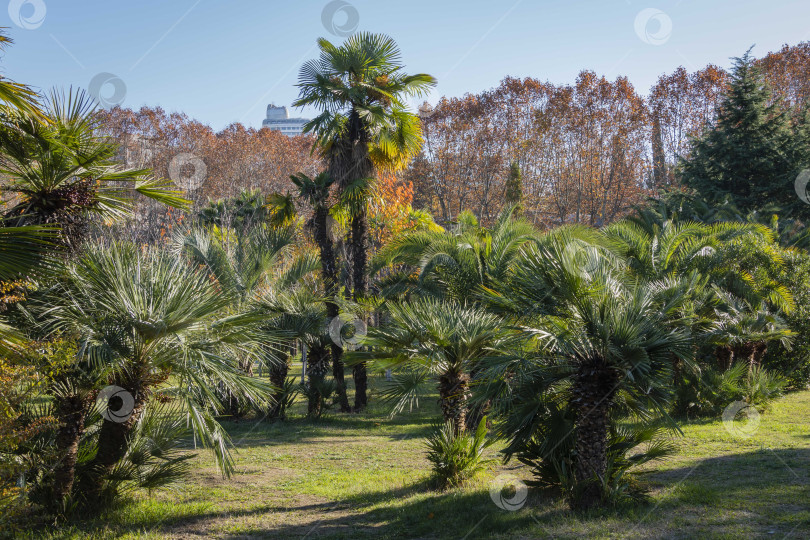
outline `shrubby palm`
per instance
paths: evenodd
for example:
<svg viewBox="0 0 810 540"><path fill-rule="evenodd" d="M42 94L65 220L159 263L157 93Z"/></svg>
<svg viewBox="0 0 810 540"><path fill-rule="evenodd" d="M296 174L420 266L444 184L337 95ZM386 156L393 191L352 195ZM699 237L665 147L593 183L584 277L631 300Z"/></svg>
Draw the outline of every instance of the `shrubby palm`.
<svg viewBox="0 0 810 540"><path fill-rule="evenodd" d="M575 236L564 230L543 237L517 264L506 288L491 299L499 309L522 315L527 353L490 358L487 362L489 384L483 388L506 418L504 435L510 439L513 451L525 448L537 433L560 434L549 426L570 421L571 431L564 433L565 438L572 436L572 477L576 485L570 495L573 508L587 508L600 503L608 478L609 435L614 427L610 413L619 399L632 404L631 410L643 418L665 414L669 393L673 356L689 361L691 352L691 338L684 325L672 324L678 316L683 298L670 292L674 284L638 281L603 250L589 254L586 269L576 251L566 247L579 244ZM542 457L554 459L551 452Z"/></svg>
<svg viewBox="0 0 810 540"><path fill-rule="evenodd" d="M373 269L378 271L382 266L395 265L402 270L380 281L384 295L406 294L415 291L420 294L452 299L463 302L473 300L486 288L491 287L505 278L514 259L520 251L521 247L535 237L536 232L531 225L519 219L513 219L513 209L506 209L491 228L480 227L476 222L467 223L461 222L455 231L417 231L393 240L374 262Z"/></svg>
<svg viewBox="0 0 810 540"><path fill-rule="evenodd" d="M320 416L326 405L325 400L331 392L326 391L326 375L329 370L329 355L326 310L323 301L305 288L291 289L287 286L268 289L256 298L252 304L252 309L262 317L262 327L282 332L287 336L282 342L282 346L273 351L267 351L267 355L272 358L274 364L271 368L271 383L283 390L276 395L276 402L272 406L270 417L284 418L287 403L283 400L292 389L285 387L287 376L289 358L294 355L296 341L301 341L308 380L302 383L302 387L308 397L308 415L316 418Z"/></svg>
<svg viewBox="0 0 810 540"><path fill-rule="evenodd" d="M104 492L106 481L127 453L131 434L144 411L157 399L175 400L204 444L213 448L219 465L227 475L232 471L232 461L228 449L228 436L213 416L224 407L217 397L216 385L221 384L232 394L261 403L268 389L259 382L246 376L239 368L239 357L251 351L249 336L237 317L222 317L224 309L234 300L226 291L219 290L211 282L206 272L191 267L183 260L158 252L142 253L133 246L122 244L90 247L68 270L67 279L52 288L36 307L50 335L64 335L76 340L79 353L77 361L87 362L105 383L122 387L134 398L133 414L124 423L104 419L98 431L95 456L89 464L84 495L93 500Z"/></svg>
<svg viewBox="0 0 810 540"><path fill-rule="evenodd" d="M411 385L398 387L392 396L399 400L415 400L418 385L427 378L436 381L444 420L451 423L457 432L466 429L472 376L477 370L482 358L503 346L507 339L503 327L503 321L496 315L452 301L444 301L421 297L408 302L392 302L387 305L386 324L370 329L364 344L371 346L374 352L361 351L349 354L356 361L372 357L380 368L402 366L416 373ZM397 408L401 409L403 405L398 403Z"/></svg>
<svg viewBox="0 0 810 540"><path fill-rule="evenodd" d="M94 215L106 221L123 218L131 208L133 195L140 194L170 205L184 207L187 203L169 182L151 177L148 170L126 168L116 162L117 145L111 140L98 135L99 119L93 102L84 91L72 91L62 94L54 92L45 106L45 119L33 114L16 114L3 117L0 129L0 171L8 180L1 190L13 196L15 204L4 211L5 224L9 226L56 224L61 227L63 240L73 246L84 237L87 216Z"/></svg>
<svg viewBox="0 0 810 540"><path fill-rule="evenodd" d="M178 246L193 262L204 266L216 281L218 285L233 301L224 309L228 314L237 315L250 308L249 303L264 290L280 281L279 286L290 287L312 270L316 262L312 257L304 257L294 260L287 272L281 272L284 255L294 241L294 231L291 227L273 228L258 223L251 228L233 229L216 227L192 230L178 238ZM257 340L261 341L261 335L266 332L271 338L271 344L260 347L259 356L262 362L266 364L271 373L282 373L282 378L271 381L277 386L283 386L286 376L287 356L275 354L272 344L272 338L277 334L276 330L260 320L254 324ZM237 418L243 414L244 408L234 396L227 396L229 414ZM252 374L253 355L247 355L241 362L241 368L248 374Z"/></svg>

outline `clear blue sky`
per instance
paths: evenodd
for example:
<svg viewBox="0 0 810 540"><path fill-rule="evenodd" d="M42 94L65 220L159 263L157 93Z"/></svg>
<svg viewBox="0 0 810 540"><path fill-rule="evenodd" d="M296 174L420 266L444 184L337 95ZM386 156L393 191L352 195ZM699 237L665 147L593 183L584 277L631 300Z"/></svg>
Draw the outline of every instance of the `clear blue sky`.
<svg viewBox="0 0 810 540"><path fill-rule="evenodd" d="M569 1L562 0L440 1L340 0L330 30L356 26L356 30L388 33L400 43L408 72L428 72L440 80L430 102L442 95L457 96L494 87L505 76L529 76L558 83L571 83L582 68L610 76L626 75L643 95L660 75L682 65L691 70L713 62L727 68L731 56L738 56L755 43L755 55L810 39L810 0L615 0ZM16 42L0 63L5 76L42 88L76 86L87 87L95 75L104 72L115 74L126 86L123 107L161 106L170 111L182 111L219 129L236 120L258 128L268 103L290 104L298 94L294 86L301 62L316 55L315 41L320 35L340 42L323 24L324 0L2 0L10 9L0 9L0 16ZM108 86L101 91L110 96L115 88Z"/></svg>

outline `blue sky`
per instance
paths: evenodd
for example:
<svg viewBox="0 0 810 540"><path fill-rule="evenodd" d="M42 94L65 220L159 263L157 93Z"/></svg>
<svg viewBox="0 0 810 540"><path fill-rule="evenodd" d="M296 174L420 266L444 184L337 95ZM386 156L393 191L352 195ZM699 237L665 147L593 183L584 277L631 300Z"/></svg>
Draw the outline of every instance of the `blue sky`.
<svg viewBox="0 0 810 540"><path fill-rule="evenodd" d="M289 104L297 97L296 78L302 61L316 56L315 39L321 36L340 42L339 33L352 29L387 33L399 41L408 72L428 72L440 80L430 102L442 95L457 96L494 87L507 75L570 83L581 69L590 69L612 78L625 74L643 95L660 75L682 65L693 71L711 62L727 68L730 59L755 44L755 55L810 39L810 3L806 0L687 0L673 1L627 0L565 1L561 0L443 1L338 0L338 4L323 0L1 0L9 9L0 9L0 16L16 42L0 62L4 75L43 89L72 86L87 87L98 73L111 73L120 79L118 94L126 107L161 106L170 111L182 111L219 129L235 121L258 128L268 103ZM117 99L112 82L101 89L102 94ZM323 10L330 8L336 14L324 24Z"/></svg>

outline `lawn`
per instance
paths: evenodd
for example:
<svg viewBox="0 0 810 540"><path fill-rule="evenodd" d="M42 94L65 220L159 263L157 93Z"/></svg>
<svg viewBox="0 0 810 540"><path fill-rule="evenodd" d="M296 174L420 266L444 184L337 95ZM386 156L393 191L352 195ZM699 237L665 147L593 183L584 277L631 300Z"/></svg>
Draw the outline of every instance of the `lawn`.
<svg viewBox="0 0 810 540"><path fill-rule="evenodd" d="M500 464L465 488L440 493L431 487L429 468L423 452L423 439L439 413L431 399L420 412L388 419L385 408L377 402L365 415L329 415L316 424L302 419L298 408L286 423L247 421L226 424L236 446L237 473L230 479L220 477L210 453L199 450L190 476L174 490L138 494L133 500L96 521L64 527L49 533L50 538L576 538L810 538L810 391L790 394L776 402L749 439L733 435L720 420L684 423L677 453L638 475L638 481L650 488L648 504L573 515L562 502L549 493L530 491L526 506L517 511L501 510L490 498L489 487L497 475L508 472L527 479L527 471L517 463ZM41 538L42 530L30 534Z"/></svg>

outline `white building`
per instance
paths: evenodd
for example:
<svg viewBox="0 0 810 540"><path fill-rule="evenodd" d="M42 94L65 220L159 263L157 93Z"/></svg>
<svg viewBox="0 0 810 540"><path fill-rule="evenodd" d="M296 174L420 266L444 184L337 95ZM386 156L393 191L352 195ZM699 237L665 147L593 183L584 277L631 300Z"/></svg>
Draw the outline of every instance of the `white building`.
<svg viewBox="0 0 810 540"><path fill-rule="evenodd" d="M266 118L262 121L262 127L267 127L272 130L279 131L285 135L290 137L302 134L304 125L310 119L300 118L290 118L287 107L277 107L271 104L267 108Z"/></svg>

